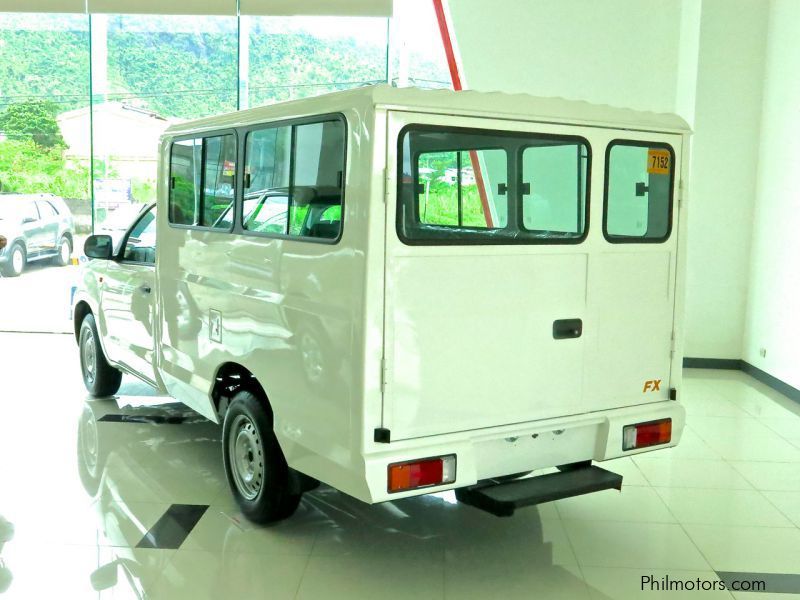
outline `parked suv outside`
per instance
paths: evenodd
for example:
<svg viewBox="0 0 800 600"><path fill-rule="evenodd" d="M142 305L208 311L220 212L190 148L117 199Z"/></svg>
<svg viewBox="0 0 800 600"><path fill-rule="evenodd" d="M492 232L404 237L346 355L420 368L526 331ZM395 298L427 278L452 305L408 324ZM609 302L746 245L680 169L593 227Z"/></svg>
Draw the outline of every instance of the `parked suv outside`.
<svg viewBox="0 0 800 600"><path fill-rule="evenodd" d="M73 220L71 212L62 198L51 194L1 194L0 199L0 234L7 239L6 247L0 250L0 271L3 275L13 277L20 275L24 270L27 263L35 260L52 259L59 267L69 264L73 246Z"/></svg>

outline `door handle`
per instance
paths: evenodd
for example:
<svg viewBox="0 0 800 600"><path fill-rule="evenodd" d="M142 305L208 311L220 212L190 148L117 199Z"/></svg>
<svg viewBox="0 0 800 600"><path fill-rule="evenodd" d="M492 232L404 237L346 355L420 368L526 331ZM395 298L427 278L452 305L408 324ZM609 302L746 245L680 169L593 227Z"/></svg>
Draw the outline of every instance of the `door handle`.
<svg viewBox="0 0 800 600"><path fill-rule="evenodd" d="M151 288L149 285L145 284L141 286L140 289L143 293L147 294L151 293Z"/></svg>
<svg viewBox="0 0 800 600"><path fill-rule="evenodd" d="M563 319L554 321L553 326L553 338L557 340L562 339L566 339L579 338L582 334L582 319Z"/></svg>

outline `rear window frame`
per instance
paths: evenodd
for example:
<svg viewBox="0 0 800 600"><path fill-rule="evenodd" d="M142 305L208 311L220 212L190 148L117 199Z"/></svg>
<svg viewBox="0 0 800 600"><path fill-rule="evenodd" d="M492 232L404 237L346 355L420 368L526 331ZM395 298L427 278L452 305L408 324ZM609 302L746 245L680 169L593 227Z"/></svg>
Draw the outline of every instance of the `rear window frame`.
<svg viewBox="0 0 800 600"><path fill-rule="evenodd" d="M603 235L606 241L613 244L657 244L666 243L671 237L673 231L675 172L676 168L674 147L667 142L648 141L617 138L610 141L606 146L605 155L603 190L603 208L602 229ZM667 150L670 154L670 178L667 223L667 230L663 237L628 236L609 234L607 229L608 221L609 195L610 156L613 146L626 146L650 148Z"/></svg>
<svg viewBox="0 0 800 600"><path fill-rule="evenodd" d="M403 126L397 136L396 185L395 231L400 241L406 246L518 246L541 245L579 245L587 240L590 230L591 200L591 183L593 155L592 145L586 137L575 134L555 134L530 131L508 130L423 123L410 123ZM471 227L465 226L458 229L474 231L477 235L473 238L444 238L428 237L423 239L406 237L403 232L402 205L401 199L403 182L404 142L406 135L413 131L446 132L450 131L459 134L484 134L525 139L547 139L582 144L587 149L585 200L583 204L584 226L580 236L568 237L544 237L531 235L539 230L527 230L522 223L522 196L520 193L517 230L524 235L515 238L509 237L480 236L480 233L503 228ZM516 155L510 154L506 148L499 148L506 151L508 169L512 166L518 174L522 174L523 154L525 148L536 147L529 144L520 144L521 150ZM412 160L415 165L418 157L412 154ZM418 169L414 167L414 176L418 177Z"/></svg>

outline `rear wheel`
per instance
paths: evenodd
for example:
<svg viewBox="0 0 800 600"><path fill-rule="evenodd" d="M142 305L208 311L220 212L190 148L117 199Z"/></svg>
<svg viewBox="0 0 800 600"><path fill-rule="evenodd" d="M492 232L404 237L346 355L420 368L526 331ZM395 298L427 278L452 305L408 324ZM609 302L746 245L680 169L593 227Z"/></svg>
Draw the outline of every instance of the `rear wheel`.
<svg viewBox="0 0 800 600"><path fill-rule="evenodd" d="M54 263L59 266L67 266L70 262L72 251L72 244L70 240L67 236L63 236L60 240L58 248L59 252L55 258Z"/></svg>
<svg viewBox="0 0 800 600"><path fill-rule="evenodd" d="M92 396L99 397L111 396L117 392L121 384L121 372L109 364L105 356L100 342L94 317L92 314L87 314L82 322L79 337L80 361L84 383L87 390Z"/></svg>
<svg viewBox="0 0 800 600"><path fill-rule="evenodd" d="M250 520L257 523L274 522L291 516L298 506L302 494L293 483L290 470L274 433L272 416L266 407L264 399L248 391L240 391L233 398L225 415L222 439L224 466L231 490L243 514Z"/></svg>
<svg viewBox="0 0 800 600"><path fill-rule="evenodd" d="M9 251L9 260L3 267L3 275L10 277L15 277L20 275L25 269L27 257L25 247L21 244L16 242Z"/></svg>

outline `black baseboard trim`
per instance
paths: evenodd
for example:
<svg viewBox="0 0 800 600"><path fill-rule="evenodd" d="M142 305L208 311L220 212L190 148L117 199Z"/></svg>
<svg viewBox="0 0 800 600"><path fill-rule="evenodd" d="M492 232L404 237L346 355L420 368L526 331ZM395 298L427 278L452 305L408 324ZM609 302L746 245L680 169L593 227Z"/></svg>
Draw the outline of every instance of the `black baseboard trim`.
<svg viewBox="0 0 800 600"><path fill-rule="evenodd" d="M800 390L788 384L764 371L743 360L737 359L726 359L704 358L684 357L683 362L683 368L690 368L732 370L741 370L776 391L797 402L800 402Z"/></svg>
<svg viewBox="0 0 800 600"><path fill-rule="evenodd" d="M742 370L764 384L795 401L800 402L800 390L790 385L745 361L742 361Z"/></svg>
<svg viewBox="0 0 800 600"><path fill-rule="evenodd" d="M695 358L690 357L684 357L683 362L683 368L690 368L715 369L730 370L742 370L742 361L738 359Z"/></svg>

